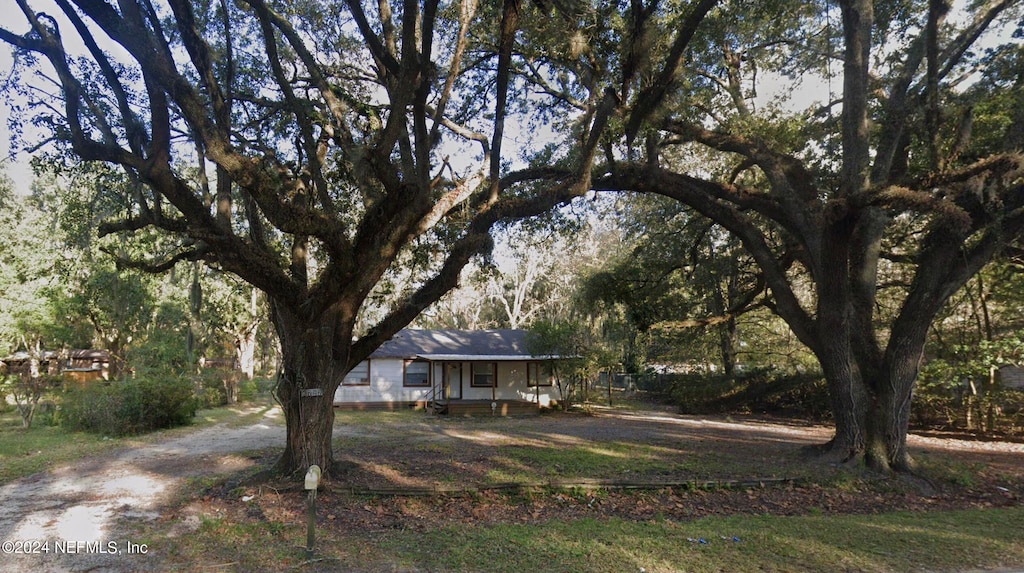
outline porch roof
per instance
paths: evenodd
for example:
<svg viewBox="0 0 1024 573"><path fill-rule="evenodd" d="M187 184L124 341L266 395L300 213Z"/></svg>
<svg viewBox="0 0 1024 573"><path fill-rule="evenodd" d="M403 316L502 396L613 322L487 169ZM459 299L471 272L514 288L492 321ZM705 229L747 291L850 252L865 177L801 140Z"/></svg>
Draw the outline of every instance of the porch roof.
<svg viewBox="0 0 1024 573"><path fill-rule="evenodd" d="M550 359L550 357L544 357L529 355L487 355L465 354L418 354L415 358L432 361L484 361L488 362L509 361L538 361Z"/></svg>

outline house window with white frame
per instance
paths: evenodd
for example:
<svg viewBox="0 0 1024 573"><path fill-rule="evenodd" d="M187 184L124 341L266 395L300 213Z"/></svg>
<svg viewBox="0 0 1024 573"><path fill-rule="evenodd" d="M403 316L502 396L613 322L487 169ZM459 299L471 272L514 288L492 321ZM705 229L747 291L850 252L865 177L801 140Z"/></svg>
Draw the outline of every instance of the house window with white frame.
<svg viewBox="0 0 1024 573"><path fill-rule="evenodd" d="M471 387L491 387L495 386L496 370L497 364L493 362L472 363Z"/></svg>
<svg viewBox="0 0 1024 573"><path fill-rule="evenodd" d="M369 373L370 369L368 360L359 363L348 373L346 375L343 381L343 385L350 386L366 386L370 384L370 380Z"/></svg>
<svg viewBox="0 0 1024 573"><path fill-rule="evenodd" d="M411 387L425 387L430 385L429 376L429 362L421 360L405 360L404 386Z"/></svg>
<svg viewBox="0 0 1024 573"><path fill-rule="evenodd" d="M527 381L528 387L537 387L552 386L552 376L548 367L539 362L529 362L527 365Z"/></svg>

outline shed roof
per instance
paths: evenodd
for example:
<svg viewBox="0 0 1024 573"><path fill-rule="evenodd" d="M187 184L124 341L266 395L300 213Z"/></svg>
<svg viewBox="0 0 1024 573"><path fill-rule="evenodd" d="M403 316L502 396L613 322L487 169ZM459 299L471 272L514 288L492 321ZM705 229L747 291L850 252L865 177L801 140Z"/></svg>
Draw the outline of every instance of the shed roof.
<svg viewBox="0 0 1024 573"><path fill-rule="evenodd" d="M71 349L63 352L65 358L72 359L83 360L110 361L110 354L108 350L86 349ZM18 351L11 355L1 359L5 362L10 363L26 362L31 359L31 354L26 351ZM62 351L42 351L41 360L52 360L61 358Z"/></svg>
<svg viewBox="0 0 1024 573"><path fill-rule="evenodd" d="M538 359L527 350L527 331L506 329L486 330L431 330L407 329L396 333L394 337L380 346L370 357L375 358L424 358L432 360L491 360Z"/></svg>

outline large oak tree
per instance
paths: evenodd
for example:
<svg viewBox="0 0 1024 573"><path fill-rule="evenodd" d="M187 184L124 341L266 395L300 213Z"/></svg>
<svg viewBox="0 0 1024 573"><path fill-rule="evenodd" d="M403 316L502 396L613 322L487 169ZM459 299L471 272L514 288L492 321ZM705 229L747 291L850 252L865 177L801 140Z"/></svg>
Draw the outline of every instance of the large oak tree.
<svg viewBox="0 0 1024 573"><path fill-rule="evenodd" d="M972 107L961 105L961 86L976 70L999 64L1021 49L1012 43L985 52L975 45L996 23L1019 21L1022 3L1008 0L974 3L954 19L945 1L908 3L841 0L835 10L830 3L772 2L746 6L724 5L703 23L689 51L677 48L679 39L694 32L664 13L664 4L633 2L627 16L635 43L643 41L643 57L625 51L619 73L607 75L622 95L622 131L608 131L607 161L595 189L659 194L676 199L734 234L757 263L770 297L769 304L819 360L829 385L837 430L828 450L844 459L863 455L875 468L910 469L906 438L913 392L929 327L948 299L1024 229L1024 160L1012 149L971 146ZM812 112L793 114L780 107L759 112L753 92L758 73L796 80L802 74L827 76L836 96ZM1001 95L1021 87L1012 81L978 93L979 100Z"/></svg>
<svg viewBox="0 0 1024 573"><path fill-rule="evenodd" d="M114 249L122 264L157 272L183 261L199 261L238 276L267 294L284 361L276 390L287 419L287 443L278 467L294 474L315 463L329 471L332 464L333 395L345 373L455 285L466 262L490 247L489 233L496 224L536 214L585 191L597 139L584 136L570 168L579 176L560 180L557 185L525 185L551 176L545 168L509 173L502 135L511 100L525 94L510 89L511 65L522 2L509 0L497 7L470 0L379 2L367 10L359 0L319 2L140 0L55 0L56 13L39 13L29 0L17 0L24 28L17 31L12 14L0 30L0 38L15 47L26 104L18 116L41 127L68 161L102 162L122 168L128 182L123 211L99 226L99 234L151 239L148 257L130 257ZM580 132L601 131L607 112L578 121ZM403 292L388 293L381 285L408 284ZM365 310L372 299L375 310L370 325ZM560 18L558 10L541 7L550 18Z"/></svg>

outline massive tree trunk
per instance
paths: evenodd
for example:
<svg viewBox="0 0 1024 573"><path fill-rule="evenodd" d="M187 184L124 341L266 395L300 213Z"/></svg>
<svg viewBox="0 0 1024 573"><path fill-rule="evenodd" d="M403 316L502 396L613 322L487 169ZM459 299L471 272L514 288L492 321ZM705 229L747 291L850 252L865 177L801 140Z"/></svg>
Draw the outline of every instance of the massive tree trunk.
<svg viewBox="0 0 1024 573"><path fill-rule="evenodd" d="M856 457L865 450L865 425L868 415L869 400L855 364L851 358L848 347L840 345L829 345L826 340L823 348L817 353L828 387L835 428L833 439L823 447L823 451L843 462Z"/></svg>
<svg viewBox="0 0 1024 573"><path fill-rule="evenodd" d="M881 376L874 381L870 398L868 416L866 422L867 435L864 453L866 465L875 469L886 471L908 471L913 469L914 464L907 447L911 402L920 362L923 356L924 336L914 340L904 337L890 342L890 352L885 361Z"/></svg>
<svg viewBox="0 0 1024 573"><path fill-rule="evenodd" d="M351 340L352 325L339 321L336 312L328 312L318 317L304 318L277 305L272 305L274 323L278 330L282 348L282 366L274 392L284 411L286 422L286 440L285 449L277 463L277 469L283 473L294 474L303 473L311 464L319 465L326 475L330 474L334 464L332 437L334 419L333 396L348 369L348 344L335 345L335 336L347 336ZM340 346L344 355L338 356L335 346Z"/></svg>

